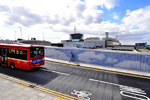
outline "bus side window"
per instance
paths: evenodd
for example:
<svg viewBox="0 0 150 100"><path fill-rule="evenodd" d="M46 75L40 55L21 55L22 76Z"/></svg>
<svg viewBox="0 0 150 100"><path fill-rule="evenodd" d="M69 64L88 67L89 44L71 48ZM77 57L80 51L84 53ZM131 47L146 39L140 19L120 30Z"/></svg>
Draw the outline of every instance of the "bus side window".
<svg viewBox="0 0 150 100"><path fill-rule="evenodd" d="M7 49L3 48L1 48L1 56L7 56Z"/></svg>
<svg viewBox="0 0 150 100"><path fill-rule="evenodd" d="M5 49L5 56L8 56L8 49Z"/></svg>
<svg viewBox="0 0 150 100"><path fill-rule="evenodd" d="M2 47L1 52L1 56L3 56L4 50Z"/></svg>
<svg viewBox="0 0 150 100"><path fill-rule="evenodd" d="M16 50L15 54L16 52L16 57L14 58L20 58L20 55L19 50Z"/></svg>
<svg viewBox="0 0 150 100"><path fill-rule="evenodd" d="M27 60L27 51L25 50L20 50L20 59Z"/></svg>
<svg viewBox="0 0 150 100"><path fill-rule="evenodd" d="M8 53L7 51L8 54L8 57L10 57L10 49L8 49Z"/></svg>
<svg viewBox="0 0 150 100"><path fill-rule="evenodd" d="M9 49L9 57L16 58L15 55L15 49Z"/></svg>

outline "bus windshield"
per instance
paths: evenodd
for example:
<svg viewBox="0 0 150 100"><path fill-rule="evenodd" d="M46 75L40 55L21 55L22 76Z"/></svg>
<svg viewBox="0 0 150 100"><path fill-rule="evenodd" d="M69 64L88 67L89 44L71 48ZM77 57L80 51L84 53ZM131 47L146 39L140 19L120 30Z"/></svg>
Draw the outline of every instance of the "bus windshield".
<svg viewBox="0 0 150 100"><path fill-rule="evenodd" d="M44 56L44 47L31 47L30 50L30 58L42 56Z"/></svg>

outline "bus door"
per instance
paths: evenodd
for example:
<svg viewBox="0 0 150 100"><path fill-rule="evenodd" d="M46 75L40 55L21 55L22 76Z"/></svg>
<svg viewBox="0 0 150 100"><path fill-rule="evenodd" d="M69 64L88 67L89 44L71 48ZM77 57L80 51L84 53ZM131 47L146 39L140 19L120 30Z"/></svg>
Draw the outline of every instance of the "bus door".
<svg viewBox="0 0 150 100"><path fill-rule="evenodd" d="M1 64L3 65L7 65L7 49L3 49L2 47L1 52Z"/></svg>

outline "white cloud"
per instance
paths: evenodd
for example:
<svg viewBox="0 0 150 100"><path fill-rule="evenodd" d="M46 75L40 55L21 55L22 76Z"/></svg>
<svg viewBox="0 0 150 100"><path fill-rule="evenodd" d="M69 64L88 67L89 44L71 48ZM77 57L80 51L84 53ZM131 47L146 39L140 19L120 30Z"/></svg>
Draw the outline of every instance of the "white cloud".
<svg viewBox="0 0 150 100"><path fill-rule="evenodd" d="M106 31L110 32L110 37L115 37L115 36L118 31L118 38L121 42L134 44L136 42L144 42L149 41L150 33L149 35L150 30L149 28L150 22L150 18L149 16L150 12L150 8L149 6L144 8L138 9L133 11L129 10L126 11L126 15L122 20L123 24L113 23L108 20L109 21L103 21L103 16L105 12L97 8L98 5L102 7L106 7L107 9L111 9L118 5L119 0L84 0L86 1L82 2L79 0L37 0L1 0L0 5L0 24L1 22L0 28L1 30L0 35L0 39L14 39L15 37L14 33L17 29L16 35L17 33L16 38L20 38L20 33L18 27L22 27L23 38L28 40L28 34L31 39L31 37L35 37L38 39L43 39L42 33L44 33L44 36L46 40L53 42L59 42L62 40L69 39L69 35L67 34L73 33L75 24L77 28L77 30L75 31L83 33L85 36L83 37L94 36L104 36ZM116 19L120 19L120 17L117 12L113 14L112 18Z"/></svg>
<svg viewBox="0 0 150 100"><path fill-rule="evenodd" d="M98 4L99 5L102 7L106 7L107 9L111 9L118 5L118 4L120 0L85 0L86 2L86 6L87 4L88 8L96 9Z"/></svg>
<svg viewBox="0 0 150 100"><path fill-rule="evenodd" d="M85 30L84 28L88 29L88 27L86 24L90 25L95 24L99 24L102 22L103 12L104 11L98 10L97 9L97 4L93 3L94 4L89 4L87 0L86 3L79 0L44 0L46 1L41 0L35 1L37 0L3 0L0 4L0 17L1 27L6 27L6 25L10 28L9 33L14 34L14 31L18 30L16 34L19 34L18 26L22 27L23 35L24 35L24 39L27 39L29 34L30 36L28 37L35 37L39 39L42 39L41 34L44 33L46 34L49 33L49 35L46 35L47 39L51 36L53 37L57 37L61 35L65 37L65 33L69 34L73 32L73 29L74 25L78 25L85 26L80 30ZM4 35L5 38L14 39L14 36ZM56 39L52 40L56 40L52 42L60 42L60 40ZM0 38L2 38L2 35L0 35ZM19 35L17 35L18 39Z"/></svg>
<svg viewBox="0 0 150 100"><path fill-rule="evenodd" d="M119 0L99 0L99 4L103 7L104 6L108 9L114 8L117 4L118 5Z"/></svg>
<svg viewBox="0 0 150 100"><path fill-rule="evenodd" d="M150 26L150 15L149 17L150 11L150 6L147 6L147 7L131 11L130 10L126 10L126 15L122 20L123 24L120 27L120 40L125 43L128 44L135 44L137 42L148 42L149 40L150 39L146 38L150 36L149 32L150 32L149 24Z"/></svg>
<svg viewBox="0 0 150 100"><path fill-rule="evenodd" d="M133 27L135 27L149 31L150 31L149 24L150 26L150 15L149 17L150 13L150 6L147 6L147 7L139 9L132 11L127 10L126 13L127 16L123 18L123 20L122 21L126 24L124 25L128 25L129 27L129 25Z"/></svg>

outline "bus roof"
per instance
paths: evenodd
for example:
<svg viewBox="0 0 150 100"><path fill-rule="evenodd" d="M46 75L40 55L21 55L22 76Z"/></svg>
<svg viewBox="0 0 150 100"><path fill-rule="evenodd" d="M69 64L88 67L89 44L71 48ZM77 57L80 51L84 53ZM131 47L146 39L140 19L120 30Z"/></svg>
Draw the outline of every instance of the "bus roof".
<svg viewBox="0 0 150 100"><path fill-rule="evenodd" d="M22 47L26 48L35 47L42 47L44 46L40 46L38 45L39 46L35 45L25 44L20 43L18 44L6 44L0 43L0 47Z"/></svg>

